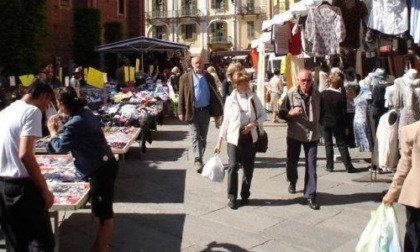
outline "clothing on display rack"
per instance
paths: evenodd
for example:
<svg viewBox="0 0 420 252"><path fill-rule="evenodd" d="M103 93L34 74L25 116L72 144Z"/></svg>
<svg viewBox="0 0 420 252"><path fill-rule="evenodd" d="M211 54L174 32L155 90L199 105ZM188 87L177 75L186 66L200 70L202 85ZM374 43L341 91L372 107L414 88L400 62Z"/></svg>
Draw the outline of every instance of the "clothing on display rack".
<svg viewBox="0 0 420 252"><path fill-rule="evenodd" d="M376 135L378 147L378 167L384 171L391 172L397 166L399 158L398 141L398 112L393 109L384 114L380 119Z"/></svg>

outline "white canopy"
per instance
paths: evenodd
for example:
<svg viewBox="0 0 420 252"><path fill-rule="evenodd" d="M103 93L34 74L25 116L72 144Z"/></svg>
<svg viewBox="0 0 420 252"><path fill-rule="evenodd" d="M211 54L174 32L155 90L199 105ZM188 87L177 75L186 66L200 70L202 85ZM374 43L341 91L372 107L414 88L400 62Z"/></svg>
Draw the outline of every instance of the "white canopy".
<svg viewBox="0 0 420 252"><path fill-rule="evenodd" d="M308 14L309 8L315 6L324 1L316 0L304 0L299 2L292 5L288 11L275 15L272 19L264 21L263 22L262 27L262 31L271 30L272 25L277 24L283 24L283 23L293 19L298 16L305 16ZM332 0L328 0L327 2L332 3Z"/></svg>

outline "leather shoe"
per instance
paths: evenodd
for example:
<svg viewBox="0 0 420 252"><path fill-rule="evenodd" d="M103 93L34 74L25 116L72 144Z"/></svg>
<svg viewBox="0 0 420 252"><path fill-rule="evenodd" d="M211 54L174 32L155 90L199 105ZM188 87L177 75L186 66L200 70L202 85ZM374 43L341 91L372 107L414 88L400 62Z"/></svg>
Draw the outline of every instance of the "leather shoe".
<svg viewBox="0 0 420 252"><path fill-rule="evenodd" d="M347 169L347 173L356 173L359 171L353 167L351 167Z"/></svg>
<svg viewBox="0 0 420 252"><path fill-rule="evenodd" d="M317 203L315 199L307 199L307 203L311 209L315 210L319 210L320 208L319 204Z"/></svg>
<svg viewBox="0 0 420 252"><path fill-rule="evenodd" d="M242 206L249 205L249 199L247 198L242 198L241 200L241 204Z"/></svg>
<svg viewBox="0 0 420 252"><path fill-rule="evenodd" d="M326 171L331 172L333 172L333 169L331 168L326 168Z"/></svg>
<svg viewBox="0 0 420 252"><path fill-rule="evenodd" d="M203 170L203 167L198 168L197 171L196 169L197 173L201 174Z"/></svg>
<svg viewBox="0 0 420 252"><path fill-rule="evenodd" d="M230 207L232 209L237 209L237 204L236 199L230 199L228 203L228 207Z"/></svg>
<svg viewBox="0 0 420 252"><path fill-rule="evenodd" d="M296 185L292 183L290 183L288 188L288 192L291 194L295 194L296 192Z"/></svg>

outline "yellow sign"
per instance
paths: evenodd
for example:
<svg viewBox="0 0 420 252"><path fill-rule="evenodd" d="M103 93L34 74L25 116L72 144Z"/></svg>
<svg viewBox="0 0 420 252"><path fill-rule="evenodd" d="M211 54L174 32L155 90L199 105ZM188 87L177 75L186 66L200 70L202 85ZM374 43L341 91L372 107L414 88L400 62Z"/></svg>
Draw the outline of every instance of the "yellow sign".
<svg viewBox="0 0 420 252"><path fill-rule="evenodd" d="M135 81L135 69L134 67L130 67L126 66L125 68L124 66L124 81L127 82L131 82Z"/></svg>
<svg viewBox="0 0 420 252"><path fill-rule="evenodd" d="M140 66L140 59L137 58L136 60L135 67L135 71L138 72L139 72Z"/></svg>
<svg viewBox="0 0 420 252"><path fill-rule="evenodd" d="M88 68L87 74L86 83L92 86L99 88L103 88L105 83L104 80L104 73L94 68L90 67Z"/></svg>
<svg viewBox="0 0 420 252"><path fill-rule="evenodd" d="M19 78L21 82L24 87L28 87L32 84L35 79L35 76L32 74L27 74L29 75L25 75L19 76Z"/></svg>

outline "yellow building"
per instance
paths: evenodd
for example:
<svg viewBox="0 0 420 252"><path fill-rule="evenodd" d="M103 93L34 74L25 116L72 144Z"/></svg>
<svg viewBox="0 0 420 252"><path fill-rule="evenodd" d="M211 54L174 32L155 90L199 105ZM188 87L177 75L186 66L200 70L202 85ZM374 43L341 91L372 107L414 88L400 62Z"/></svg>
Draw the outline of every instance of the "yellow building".
<svg viewBox="0 0 420 252"><path fill-rule="evenodd" d="M146 19L145 26L145 33L147 37L152 37L190 45L190 51L191 55L201 55L205 61L209 61L210 52L229 51L239 51L248 49L251 41L260 36L263 21L288 8L291 1L269 0L194 0L146 0L145 5L145 15Z"/></svg>

